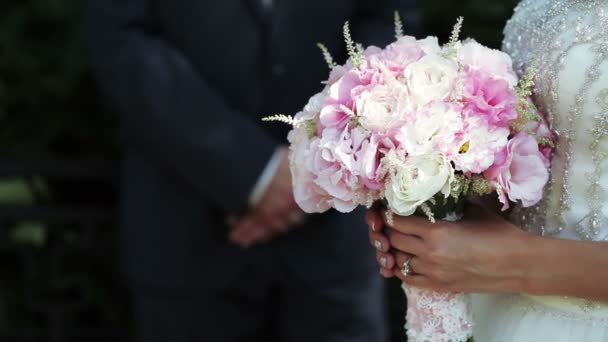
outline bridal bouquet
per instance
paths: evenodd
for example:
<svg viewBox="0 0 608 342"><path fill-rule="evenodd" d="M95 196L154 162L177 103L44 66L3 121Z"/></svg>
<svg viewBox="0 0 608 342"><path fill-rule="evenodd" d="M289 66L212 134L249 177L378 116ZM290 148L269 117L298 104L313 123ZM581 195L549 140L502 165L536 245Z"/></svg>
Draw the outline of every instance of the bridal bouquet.
<svg viewBox="0 0 608 342"><path fill-rule="evenodd" d="M293 116L276 115L264 119L268 121L281 121L294 125L288 137L290 144L290 160L295 198L300 207L308 213L322 213L332 208L347 213L362 205L383 204L391 215L425 214L432 221L437 219L454 220L461 218L464 199L470 193L484 195L495 193L506 210L510 201L530 206L540 201L549 173L549 160L552 149L552 136L544 120L530 100L533 70L518 83L509 55L487 48L472 40L460 41L458 37L462 23L460 18L448 43L442 46L434 36L420 40L403 34L401 21L396 13L396 41L382 49L374 46L365 48L353 42L347 22L343 30L350 60L344 65L336 65L325 47L320 45L331 72L323 90L312 97L302 111ZM465 341L472 335L471 310L467 295L459 293L439 293L429 290L405 287L408 298L407 333L410 341Z"/></svg>

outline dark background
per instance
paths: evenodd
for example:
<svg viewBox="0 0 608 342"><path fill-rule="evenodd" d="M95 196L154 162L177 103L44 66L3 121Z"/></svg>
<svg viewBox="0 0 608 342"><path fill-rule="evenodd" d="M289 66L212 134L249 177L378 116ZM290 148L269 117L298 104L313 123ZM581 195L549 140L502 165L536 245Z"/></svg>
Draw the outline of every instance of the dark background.
<svg viewBox="0 0 608 342"><path fill-rule="evenodd" d="M131 337L131 322L129 310L129 296L117 271L116 230L116 201L119 181L118 174L119 156L115 116L105 108L94 84L81 48L79 29L80 0L1 0L0 5L0 341L128 341ZM499 48L504 24L518 0L428 0L423 2L426 32L438 36L445 42L458 15L463 15L465 19L463 36L470 36L487 45ZM388 302L391 312L394 341L403 341L403 326L404 300L398 283L390 281ZM324 63L320 55L310 63Z"/></svg>

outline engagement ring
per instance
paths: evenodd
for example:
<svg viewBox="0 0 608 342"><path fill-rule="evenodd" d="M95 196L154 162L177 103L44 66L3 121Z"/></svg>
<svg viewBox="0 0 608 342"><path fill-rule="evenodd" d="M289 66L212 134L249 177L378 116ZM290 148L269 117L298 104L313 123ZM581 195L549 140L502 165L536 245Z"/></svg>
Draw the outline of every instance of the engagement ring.
<svg viewBox="0 0 608 342"><path fill-rule="evenodd" d="M412 259L413 258L409 258L408 260L403 263L403 266L401 272L403 276L407 276L410 274L411 270L410 263Z"/></svg>

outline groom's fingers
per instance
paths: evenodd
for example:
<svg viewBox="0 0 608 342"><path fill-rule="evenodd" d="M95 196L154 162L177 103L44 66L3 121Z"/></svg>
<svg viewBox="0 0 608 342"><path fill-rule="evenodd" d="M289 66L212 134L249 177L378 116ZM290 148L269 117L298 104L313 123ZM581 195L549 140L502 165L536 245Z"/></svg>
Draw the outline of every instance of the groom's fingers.
<svg viewBox="0 0 608 342"><path fill-rule="evenodd" d="M244 248L248 248L256 244L266 242L272 239L276 233L272 230L260 228L261 227L257 226L251 229L239 232L239 234L234 238L230 240Z"/></svg>
<svg viewBox="0 0 608 342"><path fill-rule="evenodd" d="M255 240L260 238L263 234L263 228L257 221L254 216L248 215L243 218L234 228L229 235L229 240L244 248L249 247Z"/></svg>

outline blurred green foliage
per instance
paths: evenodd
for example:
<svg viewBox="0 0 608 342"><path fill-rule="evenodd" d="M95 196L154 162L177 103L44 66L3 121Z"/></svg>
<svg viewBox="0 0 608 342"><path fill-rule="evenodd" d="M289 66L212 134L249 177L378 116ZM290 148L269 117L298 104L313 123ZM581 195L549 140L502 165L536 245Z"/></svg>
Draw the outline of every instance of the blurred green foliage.
<svg viewBox="0 0 608 342"><path fill-rule="evenodd" d="M49 158L108 158L116 155L115 140L115 120L112 114L104 110L88 71L80 42L79 29L80 22L79 13L80 0L4 0L0 2L0 88L0 153L3 157L44 159Z"/></svg>

